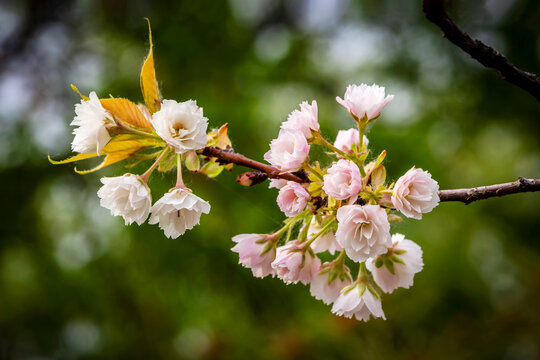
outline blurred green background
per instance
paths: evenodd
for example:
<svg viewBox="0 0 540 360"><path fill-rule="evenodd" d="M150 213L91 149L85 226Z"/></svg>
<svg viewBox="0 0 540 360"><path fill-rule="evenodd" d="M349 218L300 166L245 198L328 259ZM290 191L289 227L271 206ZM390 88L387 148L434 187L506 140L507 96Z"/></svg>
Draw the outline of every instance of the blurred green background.
<svg viewBox="0 0 540 360"><path fill-rule="evenodd" d="M260 160L288 114L303 100L318 100L322 133L332 140L338 131L354 125L335 99L351 83L378 83L397 96L369 130L370 146L376 154L386 148L389 176L395 180L413 165L430 171L443 189L512 181L519 176L540 178L539 106L532 96L500 79L496 72L484 69L441 36L440 31L423 17L420 1L285 0L113 1L23 0L0 2L0 279L0 359L540 359L540 194L521 194L471 204L443 203L421 221L408 220L392 228L423 246L425 266L410 290L400 289L382 300L387 319L364 323L336 317L302 285L287 286L277 279L254 279L231 251L231 237L240 233L263 233L277 229L284 217L275 203L276 191L263 184L249 189L234 183L239 167L212 180L199 176L187 176L188 186L212 205L211 215L203 215L200 225L177 240L167 239L156 225L127 226L98 205L99 177L120 175L121 165L85 177L75 174L71 165L51 166L46 157L63 158L70 154L72 108L80 99L68 86L73 82L84 94L94 90L103 98L110 94L141 101L138 75L148 44L145 16L152 20L157 73L164 97L183 101L195 98L214 128L227 122L235 150ZM474 2L454 1L451 11L456 21L471 34L500 50L522 69L540 74L540 3L536 0L491 0ZM173 184L174 173L151 177L155 200Z"/></svg>

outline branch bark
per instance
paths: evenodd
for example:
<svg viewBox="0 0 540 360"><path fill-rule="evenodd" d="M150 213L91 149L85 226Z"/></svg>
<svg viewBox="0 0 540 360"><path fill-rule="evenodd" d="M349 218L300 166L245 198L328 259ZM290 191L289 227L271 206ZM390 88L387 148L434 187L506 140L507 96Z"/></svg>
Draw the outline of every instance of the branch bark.
<svg viewBox="0 0 540 360"><path fill-rule="evenodd" d="M439 191L440 201L458 201L467 204L479 200L486 199L492 197L498 197L511 194L526 192L540 191L540 179L528 179L521 177L519 179L513 182L471 188L444 190Z"/></svg>
<svg viewBox="0 0 540 360"><path fill-rule="evenodd" d="M260 171L267 174L269 178L282 179L302 183L310 181L291 173L281 173L279 169L259 162L249 158L241 154L236 153L230 149L223 149L215 147L205 147L201 153L206 156L217 158L218 162L226 164L231 163Z"/></svg>
<svg viewBox="0 0 540 360"><path fill-rule="evenodd" d="M441 29L444 37L467 53L485 67L498 70L504 80L523 89L540 101L540 78L535 74L523 71L510 62L505 56L491 47L486 45L481 41L472 39L469 35L458 27L449 16L444 7L444 0L423 0L423 10L427 18Z"/></svg>
<svg viewBox="0 0 540 360"><path fill-rule="evenodd" d="M521 177L513 182L471 188L440 190L439 195L441 202L457 201L466 204L476 201L493 197L497 197L519 193L540 191L540 179L528 179ZM205 147L201 153L206 156L216 158L219 163L226 164L231 163L260 171L270 178L283 179L300 183L308 183L309 180L291 173L281 173L277 168L258 162L238 153L234 153L231 149L227 150L214 147ZM260 182L254 182L254 185Z"/></svg>

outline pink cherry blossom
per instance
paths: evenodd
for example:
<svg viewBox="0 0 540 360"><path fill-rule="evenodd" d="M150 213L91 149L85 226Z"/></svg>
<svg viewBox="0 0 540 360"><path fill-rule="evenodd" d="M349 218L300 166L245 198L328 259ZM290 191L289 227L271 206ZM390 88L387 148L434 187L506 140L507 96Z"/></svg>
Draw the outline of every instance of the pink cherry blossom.
<svg viewBox="0 0 540 360"><path fill-rule="evenodd" d="M305 101L300 104L300 111L296 110L289 114L288 120L282 123L281 128L286 130L299 131L303 133L307 140L312 137L312 131L319 131L320 127L318 120L318 110L316 101L312 101L311 106Z"/></svg>
<svg viewBox="0 0 540 360"><path fill-rule="evenodd" d="M313 255L308 251L304 251L299 248L301 243L297 240L288 242L284 245L277 248L276 259L271 263L275 271L277 276L287 284L300 282L306 285L311 282L313 276L317 274L320 270L321 262L318 257Z"/></svg>
<svg viewBox="0 0 540 360"><path fill-rule="evenodd" d="M311 295L327 304L333 303L338 297L343 288L351 284L350 271L347 267L343 265L338 274L336 271L331 268L331 263L326 263L321 266L321 271L313 277L310 286L310 291ZM330 281L329 277L332 273L334 272L332 281Z"/></svg>
<svg viewBox="0 0 540 360"><path fill-rule="evenodd" d="M358 85L349 85L347 88L343 99L336 97L336 101L350 112L355 118L360 120L365 117L369 120L377 119L383 107L393 99L394 95L389 95L385 97L385 88L374 84L370 86L364 84Z"/></svg>
<svg viewBox="0 0 540 360"><path fill-rule="evenodd" d="M280 189L286 185L287 185L288 181L283 179L270 179L269 184L269 188L275 188L279 190Z"/></svg>
<svg viewBox="0 0 540 360"><path fill-rule="evenodd" d="M353 287L345 287L341 292L338 298L336 299L332 308L332 313L349 318L353 316L358 320L368 321L371 315L375 318L381 318L386 319L383 311L381 302L379 297L371 291L374 291L362 284L354 284Z"/></svg>
<svg viewBox="0 0 540 360"><path fill-rule="evenodd" d="M309 195L306 189L299 184L295 182L289 181L287 185L281 188L278 195L277 200L278 205L281 211L288 217L292 217L297 215L305 209Z"/></svg>
<svg viewBox="0 0 540 360"><path fill-rule="evenodd" d="M270 150L264 155L264 159L283 172L293 172L299 170L309 154L310 146L302 132L298 131L284 130L282 129L279 134L278 138L271 141Z"/></svg>
<svg viewBox="0 0 540 360"><path fill-rule="evenodd" d="M333 197L338 200L345 200L349 198L356 198L362 187L362 179L358 168L352 161L341 159L330 167L324 177L324 182L323 189L328 195Z"/></svg>
<svg viewBox="0 0 540 360"><path fill-rule="evenodd" d="M274 261L276 253L275 247L268 243L267 235L255 234L241 234L233 237L232 240L237 243L231 250L239 254L239 263L252 270L253 276L260 278L262 278L275 272L271 265L272 261ZM269 245L271 248L267 249Z"/></svg>
<svg viewBox="0 0 540 360"><path fill-rule="evenodd" d="M337 241L345 250L348 257L357 262L363 262L367 259L387 252L387 249L392 245L390 233L390 226L387 216L386 211L378 205L347 205L339 208L337 212L338 228L336 232L336 237Z"/></svg>
<svg viewBox="0 0 540 360"><path fill-rule="evenodd" d="M335 147L342 151L346 153L352 153L354 143L358 148L359 140L359 134L358 129L352 128L347 130L340 130L337 135L334 144ZM363 144L367 146L369 142L368 138L363 134Z"/></svg>
<svg viewBox="0 0 540 360"><path fill-rule="evenodd" d="M378 258L369 259L366 263L367 269L371 272L376 283L385 293L390 293L398 287L409 288L413 283L414 275L422 270L423 266L422 253L422 249L417 244L410 240L406 239L404 235L395 233L392 237L393 246L389 249L387 254L382 255ZM386 266L385 260L392 262L392 269L394 273ZM395 256L400 261L392 261Z"/></svg>
<svg viewBox="0 0 540 360"><path fill-rule="evenodd" d="M395 208L408 217L416 219L422 219L422 214L432 211L438 204L440 200L438 194L439 186L437 181L433 180L429 172L413 167L397 180L392 193L392 202Z"/></svg>

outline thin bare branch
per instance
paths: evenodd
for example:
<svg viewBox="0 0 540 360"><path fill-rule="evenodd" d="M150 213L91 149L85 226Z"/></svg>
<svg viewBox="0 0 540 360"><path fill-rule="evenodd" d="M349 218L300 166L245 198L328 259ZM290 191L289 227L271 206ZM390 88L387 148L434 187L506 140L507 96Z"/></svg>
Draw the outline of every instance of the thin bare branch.
<svg viewBox="0 0 540 360"><path fill-rule="evenodd" d="M510 62L505 56L491 47L486 45L481 41L472 39L469 35L458 27L449 16L444 7L444 0L423 0L423 10L427 18L441 29L444 37L460 48L484 66L498 70L504 80L523 89L540 101L540 78L535 74L523 71Z"/></svg>
<svg viewBox="0 0 540 360"><path fill-rule="evenodd" d="M468 204L474 201L495 197L505 196L506 195L519 193L540 191L540 179L528 179L520 177L519 179L513 182L471 188L444 190L439 191L440 201L459 201Z"/></svg>

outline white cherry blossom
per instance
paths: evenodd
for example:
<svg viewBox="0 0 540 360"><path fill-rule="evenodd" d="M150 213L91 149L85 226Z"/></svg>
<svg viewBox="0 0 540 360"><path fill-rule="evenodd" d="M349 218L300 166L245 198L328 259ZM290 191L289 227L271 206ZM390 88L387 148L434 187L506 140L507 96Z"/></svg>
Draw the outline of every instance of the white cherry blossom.
<svg viewBox="0 0 540 360"><path fill-rule="evenodd" d="M189 190L182 188L176 188L167 193L152 206L149 224L154 224L158 223L160 228L164 231L165 235L170 238L176 238L185 233L186 230L192 229L195 225L199 224L201 213L208 214L210 210L210 204L206 201L195 195Z"/></svg>
<svg viewBox="0 0 540 360"><path fill-rule="evenodd" d="M129 173L122 176L114 177L105 177L100 180L104 185L98 190L97 195L99 196L101 206L110 210L112 215L124 217L126 226L134 222L140 225L147 219L151 205L151 199L150 190L146 184L139 176Z"/></svg>

